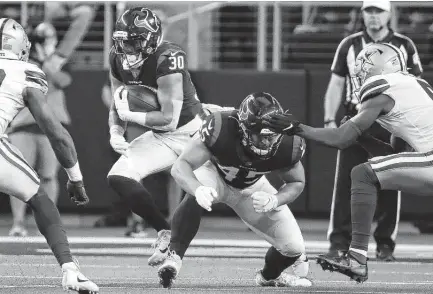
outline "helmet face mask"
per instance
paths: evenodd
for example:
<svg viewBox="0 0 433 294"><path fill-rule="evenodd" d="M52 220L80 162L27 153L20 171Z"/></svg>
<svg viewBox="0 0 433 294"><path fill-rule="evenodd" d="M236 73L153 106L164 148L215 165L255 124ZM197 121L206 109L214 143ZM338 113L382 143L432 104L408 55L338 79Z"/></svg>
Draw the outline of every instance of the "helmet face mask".
<svg viewBox="0 0 433 294"><path fill-rule="evenodd" d="M135 68L141 66L144 61L152 54L155 52L162 41L162 28L160 19L150 9L137 7L126 11L122 15L117 21L113 37L115 52L123 55L124 61L129 68Z"/></svg>
<svg viewBox="0 0 433 294"><path fill-rule="evenodd" d="M262 117L267 114L276 112L283 113L283 109L277 100L268 93L261 92L257 93L254 93L246 97L239 107L239 111L238 113L241 138L241 142L244 148L250 153L262 159L266 159L274 155L278 148L283 136L263 127L260 122Z"/></svg>

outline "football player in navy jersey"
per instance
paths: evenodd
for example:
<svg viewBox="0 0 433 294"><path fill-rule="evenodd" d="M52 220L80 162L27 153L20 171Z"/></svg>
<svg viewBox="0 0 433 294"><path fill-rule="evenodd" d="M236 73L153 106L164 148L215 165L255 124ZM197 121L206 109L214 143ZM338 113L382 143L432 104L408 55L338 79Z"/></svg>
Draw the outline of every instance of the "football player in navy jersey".
<svg viewBox="0 0 433 294"><path fill-rule="evenodd" d="M305 179L304 169L301 160L305 151L305 144L303 139L297 136L282 136L262 127L261 121L263 117L275 112L283 113L281 105L274 97L267 93L260 92L249 95L241 104L239 110L216 112L209 115L204 119L199 132L201 136L190 143L174 164L171 171L172 175L187 194L175 212L171 222L172 234L168 254L158 271L161 283L165 287L170 287L180 270L185 252L198 230L203 209L210 211L213 203L220 202L227 204L236 212L251 230L272 244L266 255L264 268L256 274L256 283L261 286L311 286L311 282L306 277L308 273L308 259L306 258L304 242L299 226L287 205L295 200L304 189ZM285 183L278 191L270 184L264 175L269 173L276 173ZM282 271L292 265L295 275L290 275Z"/></svg>
<svg viewBox="0 0 433 294"><path fill-rule="evenodd" d="M191 80L188 70L187 56L184 50L177 45L170 42L163 41L161 22L155 13L146 8L136 7L125 11L116 22L113 34L114 45L110 53L110 74L113 97L113 102L109 113L110 143L113 149L122 155L109 171L108 178L108 183L116 192L127 200L132 211L141 217L159 233L155 245L155 254L149 258L149 265L156 265L164 260L159 259L167 249L170 237L170 227L149 193L140 182L149 175L169 169L183 150L186 144L200 127L201 121L197 114L203 109L197 97L195 88ZM157 111L141 112L131 112L124 91L126 85L142 85L152 89L156 92L161 109ZM128 144L124 137L127 122L133 122L151 129Z"/></svg>

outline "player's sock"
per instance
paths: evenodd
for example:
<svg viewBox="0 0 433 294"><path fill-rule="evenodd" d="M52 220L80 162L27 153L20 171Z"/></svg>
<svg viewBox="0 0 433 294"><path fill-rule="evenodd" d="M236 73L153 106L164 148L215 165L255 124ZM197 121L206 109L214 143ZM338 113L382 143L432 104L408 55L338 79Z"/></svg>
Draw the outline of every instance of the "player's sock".
<svg viewBox="0 0 433 294"><path fill-rule="evenodd" d="M262 276L267 280L275 279L280 276L283 271L290 266L295 263L295 261L302 255L300 254L294 257L285 256L279 252L276 248L272 246L268 250L265 257L265 263L264 267L262 271Z"/></svg>
<svg viewBox="0 0 433 294"><path fill-rule="evenodd" d="M44 192L40 189L38 193L29 200L27 202L33 211L34 216L38 229L46 239L48 244L57 260L60 265L73 261L66 234L61 222L59 211L55 205Z"/></svg>
<svg viewBox="0 0 433 294"><path fill-rule="evenodd" d="M368 251L368 245L371 227L376 207L379 184L378 180L376 176L368 163L364 163L353 167L351 174L352 183L351 192L351 206L352 228L352 235L351 248L360 249L358 250Z"/></svg>
<svg viewBox="0 0 433 294"><path fill-rule="evenodd" d="M199 205L194 197L188 194L186 194L184 198L180 204L176 209L174 213L171 221L171 225L172 229L171 234L170 249L176 252L176 254L183 258L188 247L190 243L193 239L197 233L200 225L201 217L203 210L203 208Z"/></svg>
<svg viewBox="0 0 433 294"><path fill-rule="evenodd" d="M120 195L126 198L132 211L141 217L158 232L161 230L170 230L170 227L149 193L140 183L132 179L126 177L114 175L110 175L108 178L109 185Z"/></svg>

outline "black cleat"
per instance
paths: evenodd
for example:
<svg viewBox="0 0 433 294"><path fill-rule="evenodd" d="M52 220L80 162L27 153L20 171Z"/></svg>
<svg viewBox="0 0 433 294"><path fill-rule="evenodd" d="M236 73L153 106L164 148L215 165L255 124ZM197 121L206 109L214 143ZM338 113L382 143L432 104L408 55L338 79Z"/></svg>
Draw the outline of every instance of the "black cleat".
<svg viewBox="0 0 433 294"><path fill-rule="evenodd" d="M328 270L332 272L335 271L343 274L354 280L359 283L365 282L368 278L368 269L367 264L362 264L356 261L349 253L341 257L329 257L326 255L319 255L317 259L317 263L321 266L324 271Z"/></svg>
<svg viewBox="0 0 433 294"><path fill-rule="evenodd" d="M173 251L169 251L167 257L159 268L158 271L158 275L160 279L160 284L165 288L171 288L173 284L174 281L178 275L180 271L182 264L182 260L179 255L178 255Z"/></svg>
<svg viewBox="0 0 433 294"><path fill-rule="evenodd" d="M392 248L389 245L385 244L380 244L382 245L378 245L376 251L376 258L381 261L390 262L396 261L396 258L394 257Z"/></svg>
<svg viewBox="0 0 433 294"><path fill-rule="evenodd" d="M173 284L174 280L176 276L176 272L173 268L169 267L162 269L158 272L158 274L160 279L160 283L163 287L164 288L171 288Z"/></svg>

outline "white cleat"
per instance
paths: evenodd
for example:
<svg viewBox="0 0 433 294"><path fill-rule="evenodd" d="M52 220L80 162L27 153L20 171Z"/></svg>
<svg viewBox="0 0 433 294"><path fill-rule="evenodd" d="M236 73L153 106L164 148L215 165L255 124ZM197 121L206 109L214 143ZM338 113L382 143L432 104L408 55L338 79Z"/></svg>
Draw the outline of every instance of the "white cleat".
<svg viewBox="0 0 433 294"><path fill-rule="evenodd" d="M179 255L177 255L174 251L170 251L168 255L161 266L159 267L158 271L158 275L160 279L160 284L165 288L171 288L172 285L179 273L182 265L182 260Z"/></svg>
<svg viewBox="0 0 433 294"><path fill-rule="evenodd" d="M148 265L153 266L157 266L162 264L167 257L168 255L170 241L171 235L171 231L169 230L162 230L158 232L158 236L155 242L152 246L155 250L153 254L149 257L148 261Z"/></svg>
<svg viewBox="0 0 433 294"><path fill-rule="evenodd" d="M269 287L310 287L312 286L312 282L306 278L303 278L292 275L289 274L284 272L280 274L280 276L275 279L267 280L262 276L261 270L259 270L256 275L255 281L258 286Z"/></svg>
<svg viewBox="0 0 433 294"><path fill-rule="evenodd" d="M94 283L85 277L80 271L78 266L74 262L70 262L62 265L63 278L62 281L62 286L64 290L72 290L81 293L91 294L95 294L99 293L99 287Z"/></svg>
<svg viewBox="0 0 433 294"><path fill-rule="evenodd" d="M308 276L309 272L309 261L306 255L304 254L302 254L294 263L291 267L292 267L293 273L297 276L301 278L305 278Z"/></svg>
<svg viewBox="0 0 433 294"><path fill-rule="evenodd" d="M24 237L28 236L28 231L22 226L18 225L14 225L10 230L9 232L9 236L20 237Z"/></svg>

